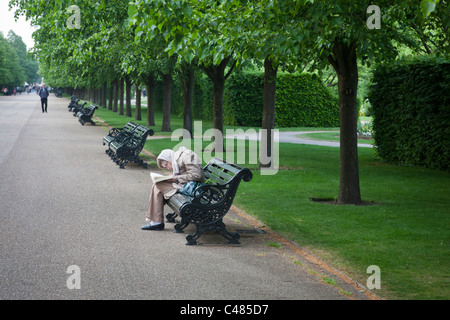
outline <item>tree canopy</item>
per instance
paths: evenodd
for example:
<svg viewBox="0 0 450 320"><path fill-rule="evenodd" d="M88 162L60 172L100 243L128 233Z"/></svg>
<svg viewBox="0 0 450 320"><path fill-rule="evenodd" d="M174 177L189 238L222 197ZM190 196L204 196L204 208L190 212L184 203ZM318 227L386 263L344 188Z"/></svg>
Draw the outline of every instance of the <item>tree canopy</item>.
<svg viewBox="0 0 450 320"><path fill-rule="evenodd" d="M33 34L36 44L35 51L43 74L54 86L95 87L104 82L128 78L134 81L150 80L154 76L163 75L169 87L173 71L187 72L186 66L196 66L205 72L214 85L214 128L223 131L222 104L225 81L232 71L251 61L265 62L265 104L262 128L273 129L273 115L275 108L275 90L277 69L281 67L290 70L307 66L312 70L321 71L328 68L334 70L338 79L340 104L341 150L341 180L338 202L360 204L356 127L356 99L358 88L358 64L368 65L396 59L399 46L406 46L421 54L433 54L448 57L450 48L448 39L449 15L448 2L444 0L379 0L375 6L368 0L357 1L347 0L288 0L284 1L266 0L134 0L78 0L74 1L64 0L11 0L10 5L17 7L16 15L24 15L40 28ZM163 128L171 130L165 113ZM75 5L80 10L67 10Z"/></svg>
<svg viewBox="0 0 450 320"><path fill-rule="evenodd" d="M0 86L10 87L23 86L25 82L32 83L37 81L38 77L37 73L38 69L38 63L31 58L27 56L27 48L21 37L15 34L13 30L8 31L7 39L0 31Z"/></svg>

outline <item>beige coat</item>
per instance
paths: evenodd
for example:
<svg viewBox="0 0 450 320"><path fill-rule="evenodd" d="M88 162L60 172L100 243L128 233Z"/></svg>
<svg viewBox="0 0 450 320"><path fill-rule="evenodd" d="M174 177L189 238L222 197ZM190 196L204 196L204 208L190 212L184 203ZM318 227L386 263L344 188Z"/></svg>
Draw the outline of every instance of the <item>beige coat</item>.
<svg viewBox="0 0 450 320"><path fill-rule="evenodd" d="M178 180L178 183L173 183L166 181L159 182L154 184L150 193L148 209L146 215L147 221L159 222L163 223L164 203L164 198L168 199L176 193L183 185L189 181L197 181L204 182L204 175L200 160L196 154L192 151L183 147L174 154L174 158L179 168L179 173L175 176Z"/></svg>
<svg viewBox="0 0 450 320"><path fill-rule="evenodd" d="M178 183L172 183L171 186L166 183L164 187L161 184L160 189L164 188L166 190L161 190L164 194L164 198L168 199L172 196L186 183L190 181L197 181L204 182L204 173L201 164L201 162L197 155L191 150L182 147L174 154L174 158L179 168L179 173L175 176L178 180Z"/></svg>

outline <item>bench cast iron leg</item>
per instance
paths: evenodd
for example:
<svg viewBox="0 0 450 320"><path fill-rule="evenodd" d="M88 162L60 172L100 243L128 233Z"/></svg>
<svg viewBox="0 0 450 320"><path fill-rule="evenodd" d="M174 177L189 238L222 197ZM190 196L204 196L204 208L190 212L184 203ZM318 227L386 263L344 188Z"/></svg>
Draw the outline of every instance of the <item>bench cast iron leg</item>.
<svg viewBox="0 0 450 320"><path fill-rule="evenodd" d="M232 233L227 230L226 231L226 227L222 220L221 220L216 223L216 229L222 236L233 244L240 244L239 240L240 238L240 234L236 232Z"/></svg>
<svg viewBox="0 0 450 320"><path fill-rule="evenodd" d="M166 222L170 223L174 223L176 222L175 219L178 215L174 212L175 213L170 213L166 214Z"/></svg>
<svg viewBox="0 0 450 320"><path fill-rule="evenodd" d="M188 222L184 219L182 217L180 223L176 224L174 227L175 231L173 232L178 233L184 233L184 229L189 225L189 222Z"/></svg>
<svg viewBox="0 0 450 320"><path fill-rule="evenodd" d="M227 231L225 225L222 221L223 220L220 220L211 225L196 225L196 231L194 234L186 236L187 241L186 245L194 245L198 244L197 239L199 239L203 232L205 231L214 230L220 233L222 236L233 244L240 244L239 240L240 236L238 232L232 233Z"/></svg>
<svg viewBox="0 0 450 320"><path fill-rule="evenodd" d="M138 158L136 162L138 162L136 163L142 167L142 168L147 169L148 167L147 163L146 163L141 159Z"/></svg>

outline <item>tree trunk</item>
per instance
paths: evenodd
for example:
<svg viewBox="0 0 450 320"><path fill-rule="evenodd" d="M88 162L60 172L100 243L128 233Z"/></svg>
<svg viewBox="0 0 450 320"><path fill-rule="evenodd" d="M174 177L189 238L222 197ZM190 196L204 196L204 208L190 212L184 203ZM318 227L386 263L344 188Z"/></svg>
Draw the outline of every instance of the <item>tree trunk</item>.
<svg viewBox="0 0 450 320"><path fill-rule="evenodd" d="M192 108L193 104L194 82L194 77L195 73L192 65L190 65L183 68L183 72L180 76L181 86L183 90L184 103L183 124L183 128L189 133L189 137L185 138L193 138L193 123Z"/></svg>
<svg viewBox="0 0 450 320"><path fill-rule="evenodd" d="M114 91L114 95L113 112L118 112L118 108L119 92L119 84L117 80L115 81L114 81L112 86Z"/></svg>
<svg viewBox="0 0 450 320"><path fill-rule="evenodd" d="M126 101L125 116L128 117L132 117L131 102L131 91L132 85L131 81L129 77L126 77L125 81L126 87Z"/></svg>
<svg viewBox="0 0 450 320"><path fill-rule="evenodd" d="M119 81L119 115L124 115L124 80L122 77Z"/></svg>
<svg viewBox="0 0 450 320"><path fill-rule="evenodd" d="M225 83L225 79L219 74L213 81L213 86L214 90L213 97L213 127L222 133L223 133L223 100Z"/></svg>
<svg viewBox="0 0 450 320"><path fill-rule="evenodd" d="M102 95L103 97L102 106L103 108L107 108L107 82L104 82L103 87Z"/></svg>
<svg viewBox="0 0 450 320"><path fill-rule="evenodd" d="M217 130L221 133L222 137L222 141L216 141L214 136L214 150L220 152L224 151L222 150L216 150L216 146L220 146L221 145L223 149L223 99L225 84L226 79L227 79L233 70L236 64L236 60L226 75L225 74L225 70L231 57L223 59L219 65L201 66L202 70L206 73L213 84L214 89L213 98L213 128Z"/></svg>
<svg viewBox="0 0 450 320"><path fill-rule="evenodd" d="M278 67L273 67L273 62L268 56L264 62L264 98L263 109L262 130L260 146L260 162L259 164L260 168L269 168L273 167L273 140L272 129L274 129L275 109L276 85L276 80ZM266 146L265 151L261 146Z"/></svg>
<svg viewBox="0 0 450 320"><path fill-rule="evenodd" d="M141 91L140 84L138 81L136 84L136 98L135 96L136 101L135 118L135 120L141 120Z"/></svg>
<svg viewBox="0 0 450 320"><path fill-rule="evenodd" d="M163 101L163 120L161 132L170 132L171 130L170 124L171 108L171 102L172 84L173 80L171 74L164 74L163 77L164 86Z"/></svg>
<svg viewBox="0 0 450 320"><path fill-rule="evenodd" d="M155 126L154 115L154 103L153 105L154 97L154 77L151 75L148 76L147 85L147 126Z"/></svg>
<svg viewBox="0 0 450 320"><path fill-rule="evenodd" d="M109 86L108 97L108 110L112 110L113 106L113 98L114 100L113 96L114 92L113 88L114 88L113 82L111 82Z"/></svg>
<svg viewBox="0 0 450 320"><path fill-rule="evenodd" d="M97 91L96 95L97 99L96 105L97 103L101 108L102 106L102 90L103 86L102 86L95 90Z"/></svg>
<svg viewBox="0 0 450 320"><path fill-rule="evenodd" d="M361 204L361 200L359 180L357 137L357 100L358 70L356 52L357 43L354 40L351 44L344 43L336 38L333 49L333 54L327 58L334 68L337 74L338 80L340 120L340 181L338 201L339 204Z"/></svg>

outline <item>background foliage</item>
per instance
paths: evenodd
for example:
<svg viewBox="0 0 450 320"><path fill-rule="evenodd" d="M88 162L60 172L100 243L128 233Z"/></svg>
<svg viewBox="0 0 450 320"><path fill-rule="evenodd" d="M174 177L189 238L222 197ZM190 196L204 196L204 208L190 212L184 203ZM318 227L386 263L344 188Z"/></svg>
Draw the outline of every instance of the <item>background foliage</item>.
<svg viewBox="0 0 450 320"><path fill-rule="evenodd" d="M380 66L374 72L374 78L370 93L370 99L372 106L374 136L376 148L380 156L390 163L412 165L418 165L432 168L449 169L449 157L450 139L448 133L448 126L450 119L450 60L439 58L422 58L404 60L394 64Z"/></svg>
<svg viewBox="0 0 450 320"><path fill-rule="evenodd" d="M275 125L279 127L339 127L339 106L338 98L332 95L317 76L308 74L300 74L280 73L277 78L275 121ZM263 99L263 72L241 72L232 75L227 84L225 108L227 124L243 126L260 126L262 121Z"/></svg>
<svg viewBox="0 0 450 320"><path fill-rule="evenodd" d="M38 67L38 63L32 58L27 56L27 48L21 37L17 35L11 30L8 34L6 39L0 31L0 87L13 87L18 86L23 87L25 81L31 84L39 80L39 76L37 75Z"/></svg>

